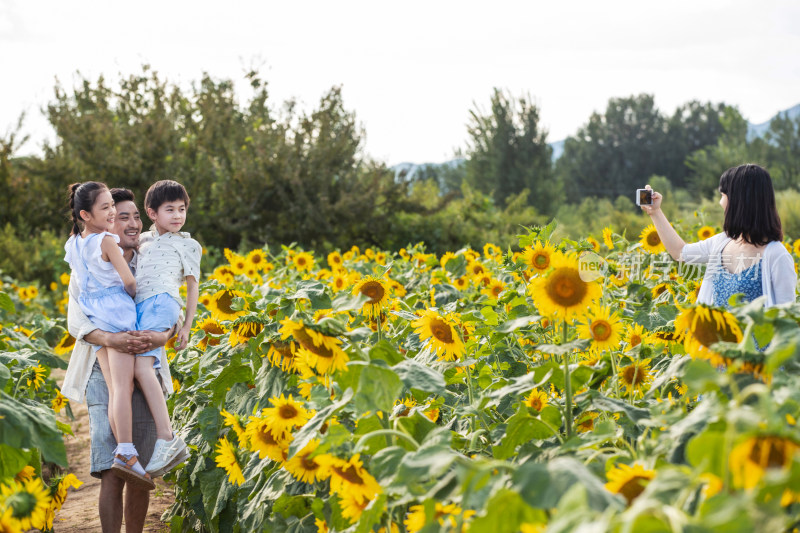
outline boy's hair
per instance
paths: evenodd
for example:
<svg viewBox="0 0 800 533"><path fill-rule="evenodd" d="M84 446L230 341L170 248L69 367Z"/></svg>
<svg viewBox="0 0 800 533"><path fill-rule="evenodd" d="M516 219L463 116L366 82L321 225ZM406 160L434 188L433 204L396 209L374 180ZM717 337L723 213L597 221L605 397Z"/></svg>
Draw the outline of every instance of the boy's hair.
<svg viewBox="0 0 800 533"><path fill-rule="evenodd" d="M80 228L79 223L83 222L80 216L80 211L91 211L97 197L102 191L107 190L107 186L104 183L91 181L82 183L75 183L69 186L68 191L68 203L71 215L73 225L71 231L71 235L76 235L80 234Z"/></svg>
<svg viewBox="0 0 800 533"><path fill-rule="evenodd" d="M122 202L129 201L135 203L135 198L134 194L131 190L124 188L112 188L110 191L113 201L117 204Z"/></svg>
<svg viewBox="0 0 800 533"><path fill-rule="evenodd" d="M163 203L181 200L185 201L185 206L188 208L190 201L189 195L183 185L173 180L161 180L151 185L145 196L145 208L157 211Z"/></svg>
<svg viewBox="0 0 800 533"><path fill-rule="evenodd" d="M773 241L783 241L782 224L777 210L772 180L766 169L753 163L727 169L720 178L719 191L728 196L728 204L725 212L723 229L730 238L735 239L742 237L747 242L754 245L765 245Z"/></svg>

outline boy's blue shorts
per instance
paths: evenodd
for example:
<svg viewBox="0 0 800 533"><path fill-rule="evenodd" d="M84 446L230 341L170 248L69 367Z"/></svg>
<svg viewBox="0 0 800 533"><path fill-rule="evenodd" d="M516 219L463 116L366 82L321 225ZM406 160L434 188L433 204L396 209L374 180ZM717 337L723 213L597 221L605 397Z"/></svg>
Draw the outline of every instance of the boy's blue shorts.
<svg viewBox="0 0 800 533"><path fill-rule="evenodd" d="M136 304L136 311L137 317L136 330L166 331L170 329L177 323L181 309L181 306L173 297L166 293L160 293ZM137 354L137 357L154 357L154 368L160 368L160 357L162 348L156 348L147 352L141 354Z"/></svg>

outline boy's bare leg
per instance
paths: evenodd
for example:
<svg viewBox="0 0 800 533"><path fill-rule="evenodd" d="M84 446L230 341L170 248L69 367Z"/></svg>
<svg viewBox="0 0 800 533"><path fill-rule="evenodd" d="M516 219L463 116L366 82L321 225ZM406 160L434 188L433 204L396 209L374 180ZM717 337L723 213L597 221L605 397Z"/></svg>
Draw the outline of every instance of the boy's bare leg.
<svg viewBox="0 0 800 533"><path fill-rule="evenodd" d="M108 348L104 347L96 352L97 360L106 383L109 397L108 408L108 414L109 422L112 432L119 443L119 440L113 415L113 398L114 392L108 357Z"/></svg>
<svg viewBox="0 0 800 533"><path fill-rule="evenodd" d="M153 368L154 361L154 357L150 356L144 357L138 355L135 359L135 377L151 411L156 427L157 438L169 441L173 438L173 433L164 395Z"/></svg>
<svg viewBox="0 0 800 533"><path fill-rule="evenodd" d="M119 352L107 347L111 378L114 391L113 400L110 396L110 404L116 427L115 435L118 443L132 443L132 409L131 405L133 389L134 367L134 355Z"/></svg>

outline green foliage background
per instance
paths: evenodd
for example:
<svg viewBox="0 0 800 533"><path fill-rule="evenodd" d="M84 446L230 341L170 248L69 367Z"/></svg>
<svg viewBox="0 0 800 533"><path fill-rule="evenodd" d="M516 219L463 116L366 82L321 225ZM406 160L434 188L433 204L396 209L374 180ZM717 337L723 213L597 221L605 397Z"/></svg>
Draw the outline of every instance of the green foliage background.
<svg viewBox="0 0 800 533"><path fill-rule="evenodd" d="M747 162L761 163L772 172L788 235L800 235L798 186L800 182L800 121L778 116L764 139L747 140L747 124L736 108L720 103L687 102L669 115L657 110L652 94L611 99L604 113L596 113L564 143L564 154L555 162L534 99L495 89L488 107L476 104L467 117L468 143L453 164L421 166L412 176L396 172L363 152L365 134L353 111L346 109L341 88L331 87L310 112L301 112L293 101L279 103L270 98L267 84L256 71L245 75L253 96L240 102L232 81L205 75L188 89L179 87L145 66L140 73L122 77L118 83L83 78L71 89L58 84L45 112L57 135L38 157L15 156L25 142L23 118L0 143L0 270L21 279L52 281L59 271L60 242L68 233L65 193L70 182L96 180L132 189L141 201L148 186L157 179L171 178L185 184L193 200L187 228L207 247L241 249L294 242L320 251L366 244L392 250L422 241L435 253L491 242L514 247L521 226L541 224L554 216L560 221L560 237L597 236L606 225L633 238L649 221L632 203L633 190L649 182L666 194L665 208L672 219L718 226L722 219L714 197L719 176L728 167Z"/></svg>

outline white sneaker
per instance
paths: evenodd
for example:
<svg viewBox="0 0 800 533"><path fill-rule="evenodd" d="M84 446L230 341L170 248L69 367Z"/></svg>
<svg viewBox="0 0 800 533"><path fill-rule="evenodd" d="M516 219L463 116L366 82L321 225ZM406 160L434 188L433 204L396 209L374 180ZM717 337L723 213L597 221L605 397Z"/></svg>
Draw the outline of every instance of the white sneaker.
<svg viewBox="0 0 800 533"><path fill-rule="evenodd" d="M188 458L188 453L184 441L176 435L169 441L157 438L151 459L145 470L154 477L159 477Z"/></svg>

